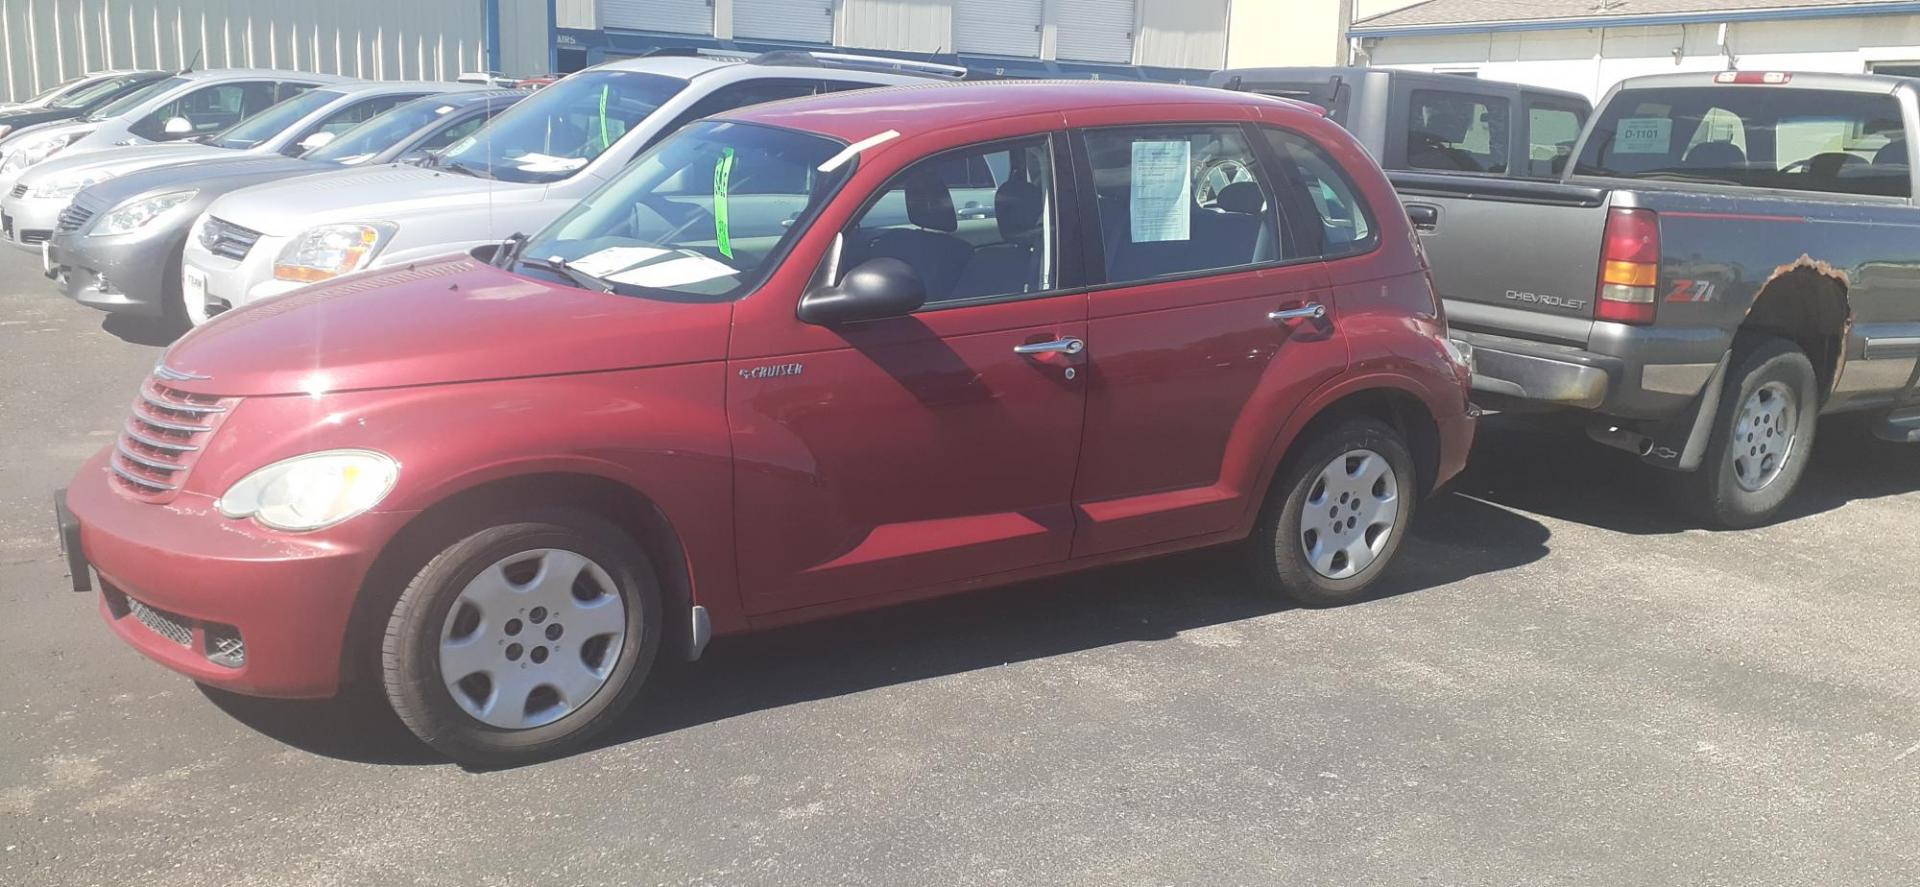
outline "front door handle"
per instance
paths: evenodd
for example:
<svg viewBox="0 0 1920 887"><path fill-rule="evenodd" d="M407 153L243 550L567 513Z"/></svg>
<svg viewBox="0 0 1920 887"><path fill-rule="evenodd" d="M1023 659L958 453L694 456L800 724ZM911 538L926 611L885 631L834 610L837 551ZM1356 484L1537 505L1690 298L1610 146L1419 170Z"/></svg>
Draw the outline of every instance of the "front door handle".
<svg viewBox="0 0 1920 887"><path fill-rule="evenodd" d="M1081 353L1084 349L1084 343L1081 339L1069 337L1051 341L1019 345L1014 348L1014 353L1022 355L1029 355L1053 353L1060 353L1072 355Z"/></svg>
<svg viewBox="0 0 1920 887"><path fill-rule="evenodd" d="M1327 311L1323 304L1315 302L1295 308L1272 311L1268 315L1269 320L1276 322L1284 322L1292 320L1305 319L1319 320L1325 318Z"/></svg>

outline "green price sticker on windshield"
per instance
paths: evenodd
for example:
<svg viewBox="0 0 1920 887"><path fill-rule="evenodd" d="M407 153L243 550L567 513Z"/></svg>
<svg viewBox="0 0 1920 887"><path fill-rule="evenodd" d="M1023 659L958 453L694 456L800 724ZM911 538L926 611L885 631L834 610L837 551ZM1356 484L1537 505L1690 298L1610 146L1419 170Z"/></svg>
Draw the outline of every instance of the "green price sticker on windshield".
<svg viewBox="0 0 1920 887"><path fill-rule="evenodd" d="M716 164L713 190L714 194L714 213L716 239L719 252L728 259L734 258L731 248L729 226L728 193L731 172L735 155L733 148L723 148L721 160Z"/></svg>

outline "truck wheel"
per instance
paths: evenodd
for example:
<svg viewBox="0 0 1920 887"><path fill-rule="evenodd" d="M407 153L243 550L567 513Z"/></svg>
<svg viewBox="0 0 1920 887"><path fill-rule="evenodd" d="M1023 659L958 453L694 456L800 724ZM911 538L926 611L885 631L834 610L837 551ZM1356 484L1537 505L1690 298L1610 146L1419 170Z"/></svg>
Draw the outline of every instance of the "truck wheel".
<svg viewBox="0 0 1920 887"><path fill-rule="evenodd" d="M660 641L661 599L657 581L644 553L616 528L588 514L564 509L531 513L475 532L445 548L418 572L400 596L389 621L381 650L386 697L403 722L424 742L458 762L484 766L503 766L547 758L580 746L615 720L638 692L653 663Z"/></svg>
<svg viewBox="0 0 1920 887"><path fill-rule="evenodd" d="M1413 459L1398 431L1373 419L1346 420L1309 440L1283 467L1247 547L1254 578L1268 590L1305 607L1333 606L1359 599L1385 570L1409 529L1419 486Z"/></svg>
<svg viewBox="0 0 1920 887"><path fill-rule="evenodd" d="M1684 501L1709 525L1726 529L1750 528L1769 522L1791 494L1802 477L1815 436L1818 408L1815 371L1806 356L1793 343L1772 336L1737 345L1701 468L1682 479Z"/></svg>

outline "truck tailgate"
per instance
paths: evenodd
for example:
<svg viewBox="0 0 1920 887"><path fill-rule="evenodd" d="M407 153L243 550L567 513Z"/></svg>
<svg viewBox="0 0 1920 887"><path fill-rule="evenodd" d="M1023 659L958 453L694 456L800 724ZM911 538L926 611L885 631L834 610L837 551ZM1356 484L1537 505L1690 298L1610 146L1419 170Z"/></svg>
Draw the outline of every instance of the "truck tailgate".
<svg viewBox="0 0 1920 887"><path fill-rule="evenodd" d="M1607 213L1607 189L1587 186L1457 175L1395 172L1389 174L1406 207L1432 207L1436 212L1431 225L1418 225L1438 291L1447 302L1451 323L1466 330L1482 325L1476 321L1507 315L1507 321L1487 325L1488 332L1523 327L1569 342L1583 344L1592 317ZM1523 322L1527 314L1538 315L1534 322Z"/></svg>

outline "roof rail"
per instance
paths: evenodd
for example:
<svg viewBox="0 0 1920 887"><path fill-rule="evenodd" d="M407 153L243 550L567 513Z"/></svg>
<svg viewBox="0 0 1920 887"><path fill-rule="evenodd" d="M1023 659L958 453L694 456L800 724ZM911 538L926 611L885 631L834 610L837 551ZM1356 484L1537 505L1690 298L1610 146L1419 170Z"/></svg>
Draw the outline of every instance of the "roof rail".
<svg viewBox="0 0 1920 887"><path fill-rule="evenodd" d="M747 59L747 63L758 65L783 65L848 68L853 69L888 71L957 80L967 77L968 70L961 66L890 57L804 50L781 50L762 53Z"/></svg>
<svg viewBox="0 0 1920 887"><path fill-rule="evenodd" d="M655 48L642 53L642 57L707 57L740 61L751 61L757 54L753 52L706 47L673 46Z"/></svg>

